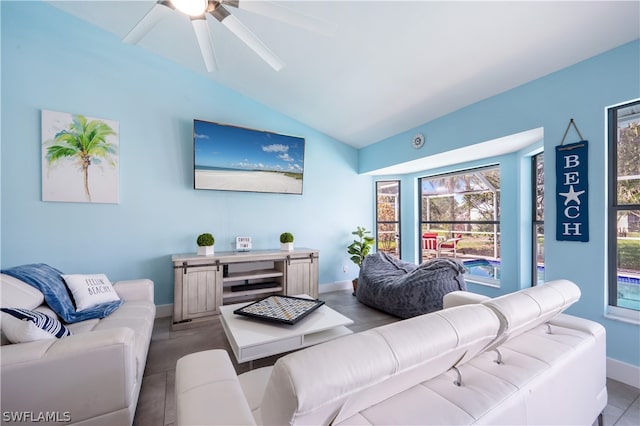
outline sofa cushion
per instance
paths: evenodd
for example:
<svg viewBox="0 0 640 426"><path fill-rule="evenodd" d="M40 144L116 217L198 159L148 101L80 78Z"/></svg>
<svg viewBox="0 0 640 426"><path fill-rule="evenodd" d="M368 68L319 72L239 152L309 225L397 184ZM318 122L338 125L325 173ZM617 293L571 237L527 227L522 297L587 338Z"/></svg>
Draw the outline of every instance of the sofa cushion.
<svg viewBox="0 0 640 426"><path fill-rule="evenodd" d="M490 309L481 305L470 305L420 316L360 333L347 336L293 353L279 359L274 366L260 408L260 415L264 424L325 424L347 418L367 407L375 404L467 361L495 339L499 328L499 321Z"/></svg>
<svg viewBox="0 0 640 426"><path fill-rule="evenodd" d="M2 314L2 328L4 333L12 343L23 343L32 341L65 337L71 335L70 331L56 319L42 313L20 308L1 308Z"/></svg>
<svg viewBox="0 0 640 426"><path fill-rule="evenodd" d="M44 303L44 296L42 292L22 281L4 273L0 275L0 307L17 307L27 309L33 309Z"/></svg>
<svg viewBox="0 0 640 426"><path fill-rule="evenodd" d="M245 397L255 419L258 424L262 423L260 415L260 405L265 392L265 389L273 368L272 365L252 370L239 375L238 379Z"/></svg>
<svg viewBox="0 0 640 426"><path fill-rule="evenodd" d="M99 305L105 303L119 301L120 299L109 280L105 274L92 274L88 275L75 274L71 275L62 275L63 278L73 297L77 311L82 311Z"/></svg>
<svg viewBox="0 0 640 426"><path fill-rule="evenodd" d="M507 341L528 331L546 322L569 307L579 299L581 294L579 287L571 281L565 280L557 280L525 289L483 302L484 305L492 309L500 319L501 329L497 338L486 350L494 349Z"/></svg>
<svg viewBox="0 0 640 426"><path fill-rule="evenodd" d="M225 425L248 425L255 424L250 408L244 396L243 391L230 359L226 351L218 349L193 353L180 358L176 364L175 390L176 394L176 425L204 425L208 424Z"/></svg>
<svg viewBox="0 0 640 426"><path fill-rule="evenodd" d="M98 319L91 319L89 320L81 321L66 325L71 330L73 334L81 334L90 332L94 330L96 326L102 321Z"/></svg>
<svg viewBox="0 0 640 426"><path fill-rule="evenodd" d="M135 334L135 352L137 363L137 367L138 377L142 377L149 347L149 343L152 334L155 314L155 307L153 303L148 301L131 301L125 303L116 311L107 317L100 320L95 326L92 331L98 331L119 328L130 328Z"/></svg>

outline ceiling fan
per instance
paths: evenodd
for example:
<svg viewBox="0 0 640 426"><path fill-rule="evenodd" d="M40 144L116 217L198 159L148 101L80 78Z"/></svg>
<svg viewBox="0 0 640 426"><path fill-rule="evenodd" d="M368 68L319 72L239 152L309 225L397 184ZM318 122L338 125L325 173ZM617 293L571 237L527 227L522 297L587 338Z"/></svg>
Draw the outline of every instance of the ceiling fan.
<svg viewBox="0 0 640 426"><path fill-rule="evenodd" d="M275 70L278 71L284 67L284 63L248 28L229 11L227 7L245 10L282 21L296 26L326 34L328 29L320 21L283 6L263 0L258 1L236 0L158 0L155 4L130 31L122 40L127 43L136 44L158 23L176 10L189 16L203 59L206 68L208 72L216 71L217 67L207 16L211 16L221 23Z"/></svg>

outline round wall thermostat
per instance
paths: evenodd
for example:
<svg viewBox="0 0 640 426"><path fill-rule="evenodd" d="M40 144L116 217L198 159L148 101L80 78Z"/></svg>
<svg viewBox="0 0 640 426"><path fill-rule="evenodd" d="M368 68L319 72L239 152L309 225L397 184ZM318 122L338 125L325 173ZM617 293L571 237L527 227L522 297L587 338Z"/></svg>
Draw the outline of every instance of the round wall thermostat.
<svg viewBox="0 0 640 426"><path fill-rule="evenodd" d="M417 149L422 147L423 146L425 142L425 138L423 134L419 133L415 135L412 140L412 146Z"/></svg>

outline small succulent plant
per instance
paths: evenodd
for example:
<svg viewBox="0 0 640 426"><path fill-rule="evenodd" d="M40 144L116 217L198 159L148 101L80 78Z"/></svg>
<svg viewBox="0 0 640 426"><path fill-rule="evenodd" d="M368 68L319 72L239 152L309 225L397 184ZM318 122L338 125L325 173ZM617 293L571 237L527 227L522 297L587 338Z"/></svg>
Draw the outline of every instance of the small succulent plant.
<svg viewBox="0 0 640 426"><path fill-rule="evenodd" d="M197 245L202 247L203 246L213 246L215 242L215 240L211 233L204 233L200 234L197 238Z"/></svg>
<svg viewBox="0 0 640 426"><path fill-rule="evenodd" d="M294 241L294 237L292 233L288 232L283 232L280 236L280 242L284 244L285 243L291 243Z"/></svg>

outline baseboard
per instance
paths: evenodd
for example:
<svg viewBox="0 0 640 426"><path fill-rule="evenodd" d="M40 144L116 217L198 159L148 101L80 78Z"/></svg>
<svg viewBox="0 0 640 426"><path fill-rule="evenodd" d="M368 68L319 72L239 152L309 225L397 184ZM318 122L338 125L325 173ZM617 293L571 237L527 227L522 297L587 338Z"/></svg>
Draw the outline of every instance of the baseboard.
<svg viewBox="0 0 640 426"><path fill-rule="evenodd" d="M156 308L156 313L155 318L171 317L173 312L173 304L168 304L164 305L157 305Z"/></svg>
<svg viewBox="0 0 640 426"><path fill-rule="evenodd" d="M607 358L606 370L607 372L607 377L626 384L634 387L640 389L640 367L610 358Z"/></svg>
<svg viewBox="0 0 640 426"><path fill-rule="evenodd" d="M352 281L338 281L340 282L328 283L319 285L319 290L318 288L319 293L325 293L335 291L353 289Z"/></svg>

